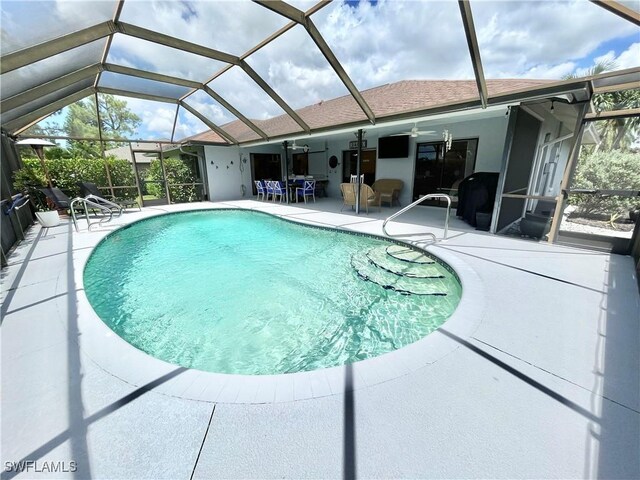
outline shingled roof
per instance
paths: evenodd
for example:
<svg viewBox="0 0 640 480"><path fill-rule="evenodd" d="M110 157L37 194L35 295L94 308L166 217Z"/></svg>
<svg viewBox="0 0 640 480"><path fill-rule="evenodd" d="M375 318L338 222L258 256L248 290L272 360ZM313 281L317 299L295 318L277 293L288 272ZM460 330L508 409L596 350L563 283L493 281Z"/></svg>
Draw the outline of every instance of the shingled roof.
<svg viewBox="0 0 640 480"><path fill-rule="evenodd" d="M400 114L423 111L446 105L454 105L479 101L477 86L474 80L406 80L369 89L362 91L362 95L370 106L378 120ZM298 109L296 113L308 124L311 130L326 129L366 121L366 116L350 94L324 101ZM514 79L487 80L487 88L490 96L497 96L510 92L525 91L548 85L550 80ZM304 132L287 114L264 120L251 120L270 137L277 137L289 134L299 134ZM260 140L258 135L239 120L222 125L222 129L242 143ZM211 129L183 140L192 143L214 143L229 144L226 140Z"/></svg>

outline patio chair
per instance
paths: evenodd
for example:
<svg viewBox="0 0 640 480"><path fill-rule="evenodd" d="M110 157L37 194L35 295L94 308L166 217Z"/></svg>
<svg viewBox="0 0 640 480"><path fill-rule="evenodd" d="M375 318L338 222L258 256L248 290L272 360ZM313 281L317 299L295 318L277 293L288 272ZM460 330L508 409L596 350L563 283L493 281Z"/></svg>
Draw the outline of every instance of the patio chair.
<svg viewBox="0 0 640 480"><path fill-rule="evenodd" d="M356 175L351 175L350 178L350 183L357 183L358 181L358 176ZM364 183L364 174L361 174L360 177L360 182L361 184Z"/></svg>
<svg viewBox="0 0 640 480"><path fill-rule="evenodd" d="M256 187L257 193L257 200L264 200L266 192L264 187L261 181L257 179L254 183Z"/></svg>
<svg viewBox="0 0 640 480"><path fill-rule="evenodd" d="M380 195L375 192L371 187L365 184L360 184L360 208L364 207L368 215L368 209L369 205L376 206L376 204L381 212ZM355 207L356 201L357 184L353 183L341 183L340 187L343 197L343 203L341 211L347 206Z"/></svg>
<svg viewBox="0 0 640 480"><path fill-rule="evenodd" d="M281 204L284 198L285 200L286 198L287 193L286 188L287 188L282 182L278 181L274 181L272 182L273 188L273 200L274 202L279 195L280 199Z"/></svg>
<svg viewBox="0 0 640 480"><path fill-rule="evenodd" d="M305 203L307 203L307 197L312 195L315 204L315 180L305 180L303 186L296 188L296 204L300 196L302 196Z"/></svg>
<svg viewBox="0 0 640 480"><path fill-rule="evenodd" d="M269 196L271 196L272 201L275 197L274 196L274 192L273 181L269 180L264 180L264 182L266 190L266 196L265 200L269 201Z"/></svg>
<svg viewBox="0 0 640 480"><path fill-rule="evenodd" d="M373 183L372 188L380 195L381 203L384 202L389 203L389 207L396 203L400 206L399 197L404 185L404 181L397 179L378 179Z"/></svg>
<svg viewBox="0 0 640 480"><path fill-rule="evenodd" d="M92 196L94 201L99 204L110 207L109 203L115 203L122 209L135 206L141 211L141 208L138 202L134 199L126 199L120 200L110 195L106 195L100 192L100 191L95 183L80 181L78 184L80 188L82 196L86 197L88 196Z"/></svg>
<svg viewBox="0 0 640 480"><path fill-rule="evenodd" d="M350 206L354 207L356 203L355 199L356 197L356 192L353 183L341 183L340 188L343 200L343 204L340 211L343 211L344 207Z"/></svg>

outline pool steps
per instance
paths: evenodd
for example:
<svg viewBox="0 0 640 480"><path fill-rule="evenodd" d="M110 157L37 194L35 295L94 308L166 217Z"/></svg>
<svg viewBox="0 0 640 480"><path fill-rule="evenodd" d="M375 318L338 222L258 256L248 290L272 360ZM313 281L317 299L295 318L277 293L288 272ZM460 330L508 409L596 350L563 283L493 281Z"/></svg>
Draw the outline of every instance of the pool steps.
<svg viewBox="0 0 640 480"><path fill-rule="evenodd" d="M373 248L364 254L354 254L351 258L351 265L357 275L360 279L374 283L385 289L392 290L405 295L420 295L447 296L446 289L444 285L445 277L442 271L429 256L402 246L384 247Z"/></svg>
<svg viewBox="0 0 640 480"><path fill-rule="evenodd" d="M433 260L427 261L426 260L414 262L406 260L400 260L388 253L387 248L375 248L368 251L366 255L370 262L379 268L400 276L415 278L444 278L442 272L438 269L436 264ZM428 256L423 256L428 259Z"/></svg>
<svg viewBox="0 0 640 480"><path fill-rule="evenodd" d="M386 254L397 260L414 264L434 264L436 263L431 257L413 249L399 245L393 245L381 248Z"/></svg>

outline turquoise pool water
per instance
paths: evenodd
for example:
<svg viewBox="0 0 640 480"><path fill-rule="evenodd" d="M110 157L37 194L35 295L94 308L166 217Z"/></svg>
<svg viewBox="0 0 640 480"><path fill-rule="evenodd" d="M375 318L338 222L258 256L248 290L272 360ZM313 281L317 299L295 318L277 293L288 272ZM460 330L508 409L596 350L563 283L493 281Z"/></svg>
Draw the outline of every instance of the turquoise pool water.
<svg viewBox="0 0 640 480"><path fill-rule="evenodd" d="M155 357L177 365L220 373L249 374L280 374L341 365L376 356L402 347L424 337L441 325L453 312L460 300L461 288L456 276L437 262L418 266L387 255L403 248L380 239L299 225L260 213L235 210L209 210L164 215L138 222L112 233L94 250L85 268L84 280L87 297L100 318L115 332L129 343ZM406 277L399 277L397 270L413 269Z"/></svg>

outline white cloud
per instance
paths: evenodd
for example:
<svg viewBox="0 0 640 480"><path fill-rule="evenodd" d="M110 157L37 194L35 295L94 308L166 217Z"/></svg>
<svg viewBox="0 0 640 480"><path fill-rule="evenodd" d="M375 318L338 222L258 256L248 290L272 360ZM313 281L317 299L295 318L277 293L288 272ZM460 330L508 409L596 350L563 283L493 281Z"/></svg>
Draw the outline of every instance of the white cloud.
<svg viewBox="0 0 640 480"><path fill-rule="evenodd" d="M140 117L142 121L141 125L134 136L136 138L149 139L170 140L174 124L176 112L176 107L173 105L131 98L127 98L128 107ZM180 108L178 119L175 126L174 140L178 140L208 130L208 127L197 118L183 108ZM198 105L194 103L194 106L203 113L207 114L209 113L203 105Z"/></svg>
<svg viewBox="0 0 640 480"><path fill-rule="evenodd" d="M621 53L618 57L613 59L618 69L624 69L628 68L637 67L640 65L640 42L631 44L628 49Z"/></svg>
<svg viewBox="0 0 640 480"><path fill-rule="evenodd" d="M335 3L313 15L313 20L359 89L369 88L380 84L406 79L433 79L474 78L457 2L408 2L382 0L375 6L363 1L357 9L339 2Z"/></svg>
<svg viewBox="0 0 640 480"><path fill-rule="evenodd" d="M282 114L283 110L256 84L239 67L235 66L209 84L211 88L219 94L228 102L247 117L257 119L263 119Z"/></svg>
<svg viewBox="0 0 640 480"><path fill-rule="evenodd" d="M3 55L9 52L20 49L52 39L67 33L79 30L110 19L114 11L114 3L105 1L93 1L80 3L72 1L53 1L49 0L31 1L23 1L9 0L1 2L1 9L2 41L0 46Z"/></svg>
<svg viewBox="0 0 640 480"><path fill-rule="evenodd" d="M209 128L197 118L190 113L181 108L178 121L176 126L176 130L174 139L178 140L209 130Z"/></svg>
<svg viewBox="0 0 640 480"><path fill-rule="evenodd" d="M613 59L620 69L637 66L640 58L640 29L591 2L573 0L560 2L538 1L475 1L471 2L486 78L561 78L570 73L583 71L599 59ZM380 0L375 6L364 0L355 7L336 0L313 15L312 19L358 88L363 89L405 79L472 79L473 74L457 1L424 1ZM120 20L239 56L288 22L284 18L252 2L242 1L149 1L126 0ZM246 60L294 109L345 94L347 90L302 27L297 26ZM23 6L34 2L2 2L2 51L19 41L34 42L42 32L28 27L40 16L56 20L43 23L48 31L69 32L82 22L97 23L112 15L116 1L95 2L95 9L86 9L79 20L75 14L78 2L42 2L42 10ZM221 62L122 35L116 35L107 61L204 82L225 65ZM239 67L234 67L210 85L241 112L251 118L266 118L283 112ZM169 138L173 124L174 107L128 99L144 118L145 128L160 137ZM229 112L205 96L191 96L188 102L218 125L233 119ZM204 128L200 121L186 114L179 123L178 131L196 133ZM295 0L294 6L307 10L315 3L311 0ZM30 18L23 18L21 11L34 11ZM602 45L608 45L612 50L602 54Z"/></svg>
<svg viewBox="0 0 640 480"><path fill-rule="evenodd" d="M143 114L143 119L146 129L153 132L158 132L162 138L169 139L171 136L176 110L163 107L158 107L153 113L146 111Z"/></svg>
<svg viewBox="0 0 640 480"><path fill-rule="evenodd" d="M615 51L611 50L604 54L593 58L592 60L592 64L587 67L579 68L575 69L575 71L569 72L579 76L584 76L589 75L592 68L599 64L610 64L614 70L620 70L637 67L640 65L640 43L632 43L627 49L616 56Z"/></svg>
<svg viewBox="0 0 640 480"><path fill-rule="evenodd" d="M185 99L185 103L192 107L200 113L204 115L215 124L220 125L236 120L234 116L203 91L198 91Z"/></svg>
<svg viewBox="0 0 640 480"><path fill-rule="evenodd" d="M632 24L589 2L573 0L569 2L526 1L522 2L472 2L474 17L478 35L485 74L488 78L531 76L533 71L541 78L558 78L567 73L566 68L570 63L582 63L603 44L614 39L638 35L640 30Z"/></svg>
<svg viewBox="0 0 640 480"><path fill-rule="evenodd" d="M565 62L557 65L537 65L522 73L519 77L523 78L540 79L561 79L570 74L575 70L576 66L575 62ZM496 77L509 77L508 72L500 72Z"/></svg>
<svg viewBox="0 0 640 480"><path fill-rule="evenodd" d="M141 123L136 132L132 135L132 139L152 139L165 140L170 138L176 111L175 106L168 104L139 99L123 97L116 98L127 101L127 108L140 117ZM153 136L147 138L147 132Z"/></svg>
<svg viewBox="0 0 640 480"><path fill-rule="evenodd" d="M225 52L240 55L289 22L279 15L247 0L237 1L167 1L127 0L121 15L121 21L131 23Z"/></svg>

